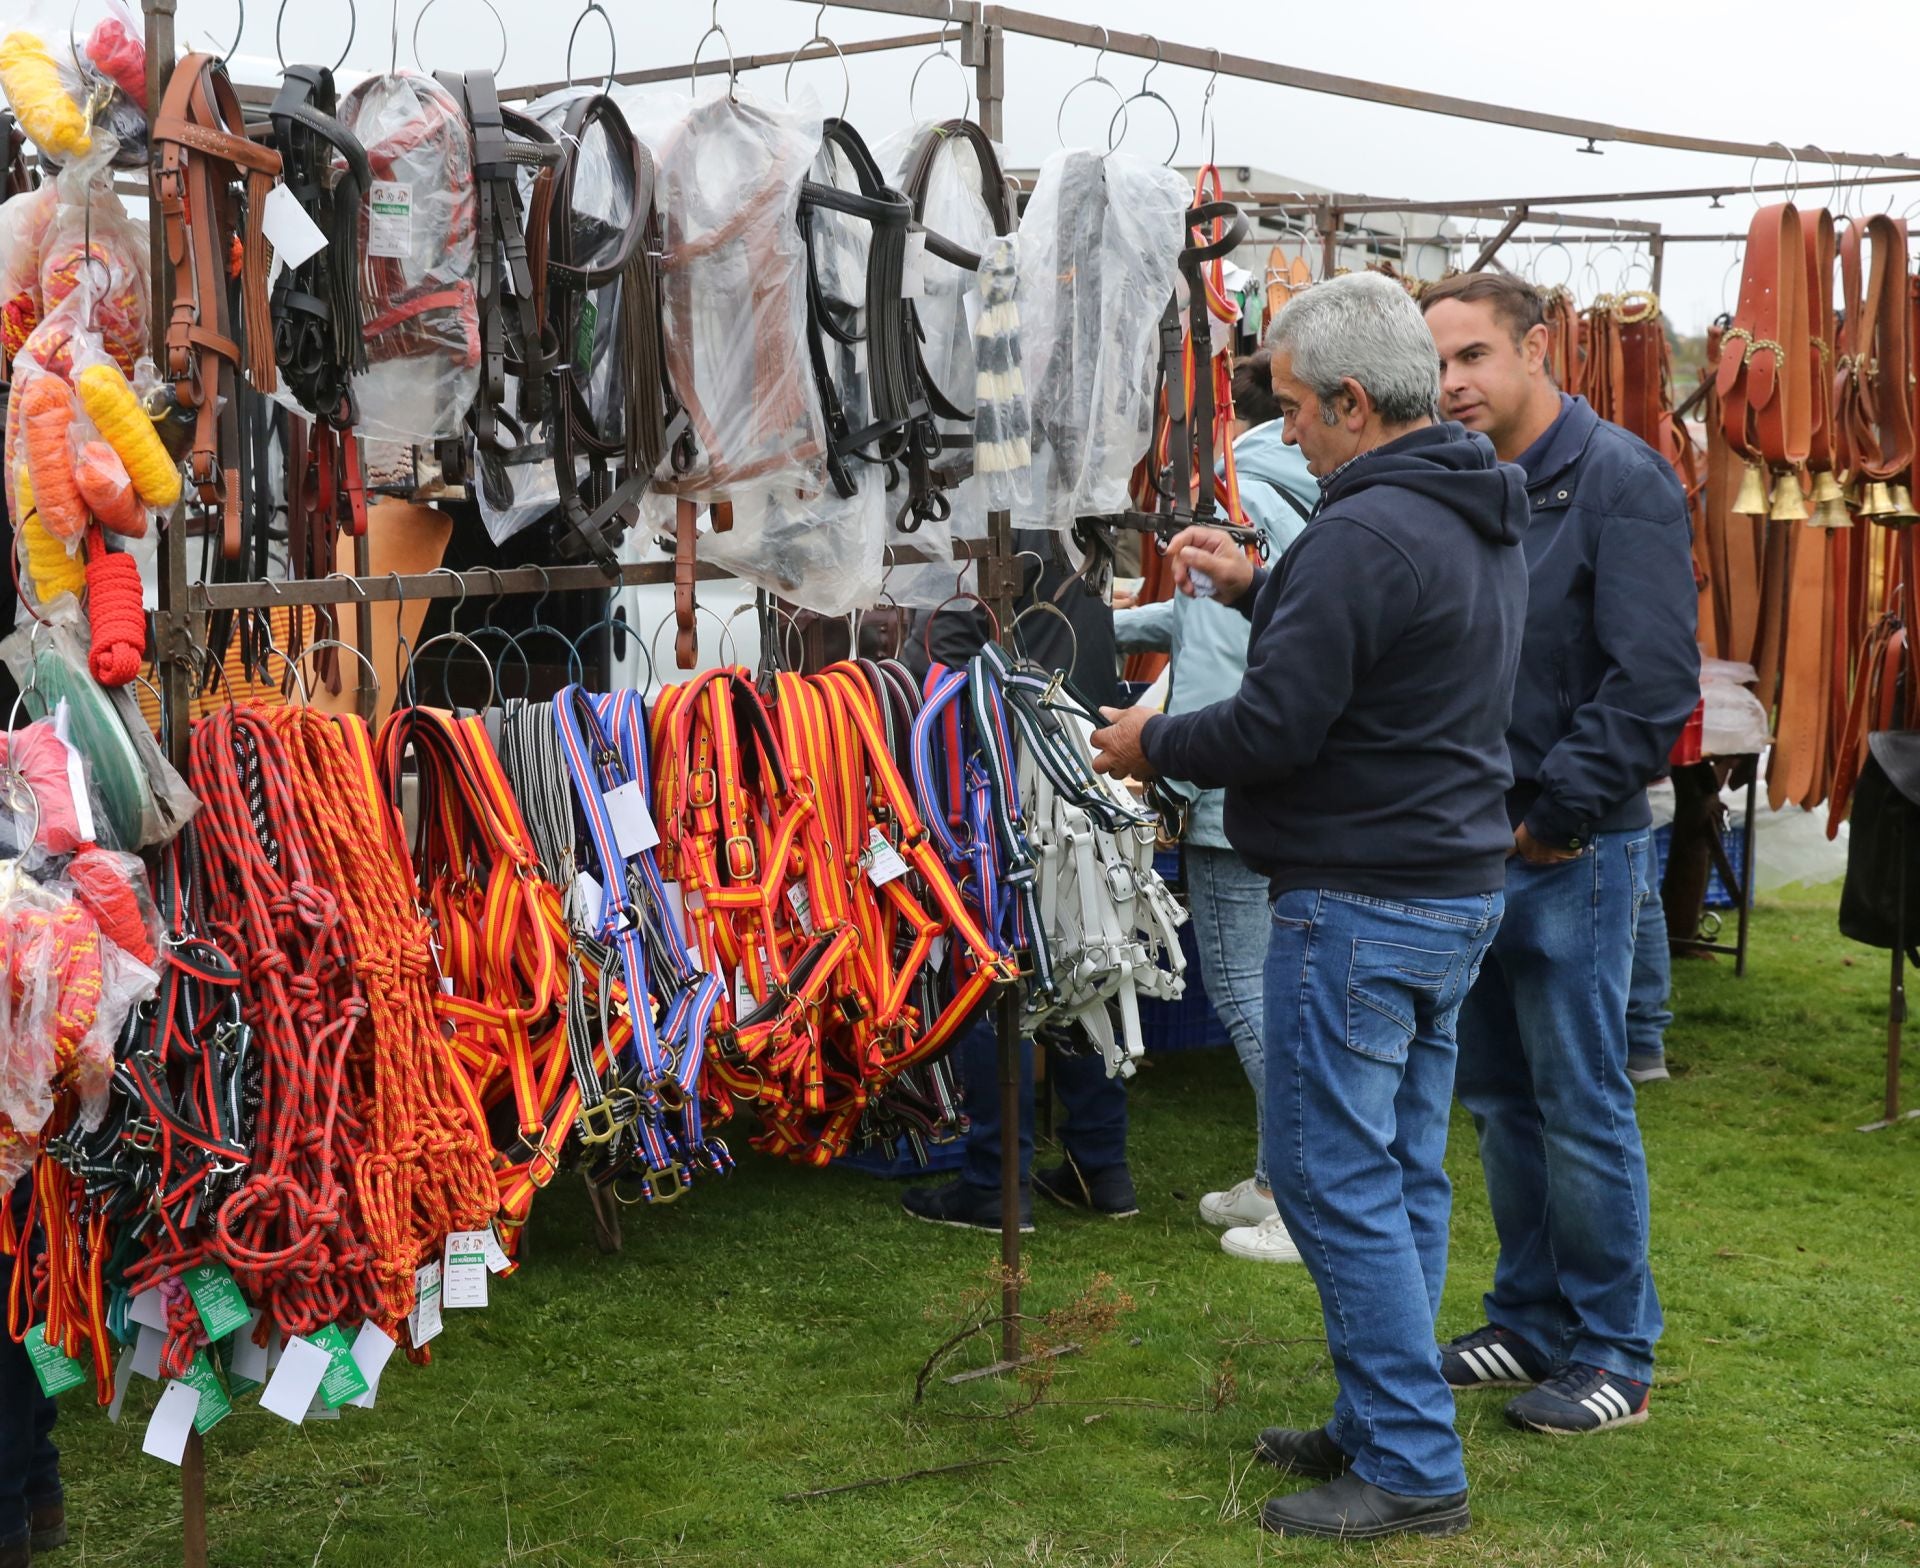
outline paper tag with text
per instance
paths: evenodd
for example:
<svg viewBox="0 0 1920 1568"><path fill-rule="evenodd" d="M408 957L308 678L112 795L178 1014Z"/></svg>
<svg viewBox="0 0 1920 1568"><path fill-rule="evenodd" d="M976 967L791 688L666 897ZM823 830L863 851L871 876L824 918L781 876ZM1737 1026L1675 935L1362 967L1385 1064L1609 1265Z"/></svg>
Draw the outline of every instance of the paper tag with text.
<svg viewBox="0 0 1920 1568"><path fill-rule="evenodd" d="M252 1322L252 1311L224 1265L210 1264L189 1269L185 1276L188 1289L201 1318L203 1327L210 1341L219 1339Z"/></svg>
<svg viewBox="0 0 1920 1568"><path fill-rule="evenodd" d="M444 1252L441 1303L442 1309L483 1308L488 1304L488 1272L485 1260L486 1231L462 1231L449 1234Z"/></svg>
<svg viewBox="0 0 1920 1568"><path fill-rule="evenodd" d="M24 1344L36 1378L44 1395L53 1398L88 1381L88 1373L81 1363L66 1355L60 1347L46 1340L45 1324L36 1324L28 1331Z"/></svg>
<svg viewBox="0 0 1920 1568"><path fill-rule="evenodd" d="M371 258L406 260L412 251L411 229L413 194L411 186L403 182L373 181L368 188L369 218L365 254Z"/></svg>
<svg viewBox="0 0 1920 1568"><path fill-rule="evenodd" d="M880 828L874 827L870 832L867 848L861 858L866 867L869 879L877 888L907 874L909 869Z"/></svg>
<svg viewBox="0 0 1920 1568"><path fill-rule="evenodd" d="M425 1345L441 1332L443 1325L441 1313L441 1264L435 1260L416 1269L416 1304L408 1319L410 1343L417 1348Z"/></svg>
<svg viewBox="0 0 1920 1568"><path fill-rule="evenodd" d="M658 831L650 814L642 787L638 781L628 781L604 793L603 799L614 834L618 852L624 857L631 857L654 847L660 842Z"/></svg>

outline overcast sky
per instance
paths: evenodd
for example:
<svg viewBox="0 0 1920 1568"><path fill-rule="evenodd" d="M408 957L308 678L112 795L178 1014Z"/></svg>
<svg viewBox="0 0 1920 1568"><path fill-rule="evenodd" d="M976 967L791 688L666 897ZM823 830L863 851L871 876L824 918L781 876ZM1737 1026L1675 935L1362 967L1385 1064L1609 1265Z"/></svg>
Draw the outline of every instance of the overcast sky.
<svg viewBox="0 0 1920 1568"><path fill-rule="evenodd" d="M1173 6L1148 0L1029 0L1028 9L1371 80L1658 130L1878 154L1920 148L1920 111L1911 74L1920 54L1920 7L1911 0L1831 0L1816 7L1770 0L1610 0L1601 6L1372 3ZM1581 155L1569 140L1223 78L1214 94L1220 164L1258 166L1331 187L1438 201L1747 182L1748 161L1611 144L1601 157ZM1005 122L1008 162L1031 163L1055 147L1055 115L1066 89L1092 69L1093 52L1014 36L1008 43ZM916 104L907 95L917 56L873 55L852 60L850 118L874 144L908 119L952 116L961 106L960 74L937 62L921 72ZM605 0L619 31L621 69L687 60L708 22L708 5ZM561 77L578 0L495 0L510 36L506 82ZM1676 245L1668 249L1664 306L1681 331L1699 330L1732 294L1733 245ZM482 0L435 0L419 31L427 68L493 65L499 34ZM738 56L793 50L811 33L815 7L788 0L718 0L717 14ZM346 0L305 0L283 8L287 59L337 56L345 32ZM1674 233L1743 233L1755 204L1744 192L1715 212L1703 200L1583 212L1654 218ZM1163 66L1152 82L1180 115L1182 162L1205 153L1199 125L1206 72ZM180 27L193 47L226 47L234 26L235 0L179 0ZM924 23L828 6L823 27L837 41L921 31ZM392 7L363 5L349 66L385 66ZM1110 109L1091 88L1069 104L1066 132L1084 143L1104 134ZM273 62L275 7L253 0L240 54ZM605 32L591 19L580 29L575 68L582 75L606 69ZM1164 157L1173 129L1156 109L1129 132L1139 151ZM826 62L798 67L831 109L841 101L839 66ZM1869 191L1854 199L1900 212L1920 196L1920 184ZM1138 87L1144 63L1110 57L1106 74L1128 91ZM1822 164L1803 170L1802 206L1828 202ZM417 3L399 5L400 61L409 64ZM1595 267L1601 287L1618 287L1624 257L1610 253ZM746 76L750 89L778 95L783 72L778 67ZM1540 273L1556 281L1568 266L1556 251ZM1783 160L1761 165L1761 181L1788 177ZM1576 269L1576 293L1595 291L1583 267Z"/></svg>

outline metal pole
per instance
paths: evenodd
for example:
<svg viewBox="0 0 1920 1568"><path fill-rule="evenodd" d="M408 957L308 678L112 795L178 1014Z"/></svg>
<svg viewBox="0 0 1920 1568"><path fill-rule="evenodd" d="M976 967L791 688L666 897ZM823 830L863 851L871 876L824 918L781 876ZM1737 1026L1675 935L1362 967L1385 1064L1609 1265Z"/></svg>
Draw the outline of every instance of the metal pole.
<svg viewBox="0 0 1920 1568"><path fill-rule="evenodd" d="M1651 273L1649 286L1652 292L1658 296L1662 287L1664 263L1664 237L1656 233L1648 241Z"/></svg>
<svg viewBox="0 0 1920 1568"><path fill-rule="evenodd" d="M1467 271L1473 274L1482 271L1491 263L1501 247L1528 218L1528 210L1523 206L1511 213L1501 230L1485 244Z"/></svg>

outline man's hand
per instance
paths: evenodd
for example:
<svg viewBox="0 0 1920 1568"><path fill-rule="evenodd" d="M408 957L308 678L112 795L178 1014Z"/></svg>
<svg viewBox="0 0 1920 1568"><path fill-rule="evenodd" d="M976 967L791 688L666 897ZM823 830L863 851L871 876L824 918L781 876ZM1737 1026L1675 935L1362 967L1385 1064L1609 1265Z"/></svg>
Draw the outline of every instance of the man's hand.
<svg viewBox="0 0 1920 1568"><path fill-rule="evenodd" d="M1149 709L1101 707L1100 713L1109 721L1109 726L1092 731L1091 742L1095 753L1094 765L1096 772L1125 778L1147 778L1153 771L1142 748L1141 735L1149 719L1156 715Z"/></svg>
<svg viewBox="0 0 1920 1568"><path fill-rule="evenodd" d="M1540 866L1560 864L1579 858L1580 851L1557 848L1543 844L1532 836L1524 824L1515 829L1515 846L1514 853L1529 864Z"/></svg>
<svg viewBox="0 0 1920 1568"><path fill-rule="evenodd" d="M1182 592L1192 596L1196 590L1190 573L1196 569L1203 571L1213 584L1213 596L1222 604L1233 605L1245 594L1253 581L1254 569L1243 548L1233 537L1217 529L1197 526L1181 530L1167 546L1166 554L1173 565L1175 585Z"/></svg>

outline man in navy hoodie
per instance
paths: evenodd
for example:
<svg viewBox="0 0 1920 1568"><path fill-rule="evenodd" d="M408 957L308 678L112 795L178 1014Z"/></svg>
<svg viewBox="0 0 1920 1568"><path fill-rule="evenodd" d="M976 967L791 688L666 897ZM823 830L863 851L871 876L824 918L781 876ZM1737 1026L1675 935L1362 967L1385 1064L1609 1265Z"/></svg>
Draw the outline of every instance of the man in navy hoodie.
<svg viewBox="0 0 1920 1568"><path fill-rule="evenodd" d="M1316 284L1285 306L1271 329L1272 377L1287 429L1322 487L1314 518L1272 572L1256 572L1226 535L1194 528L1174 540L1175 580L1183 592L1206 591L1251 615L1245 680L1232 698L1180 716L1106 710L1112 726L1093 735L1102 770L1139 777L1152 772L1225 789L1225 834L1242 857L1269 879L1273 900L1265 983L1265 1156L1282 1216L1318 1288L1340 1392L1329 1425L1264 1431L1259 1457L1325 1484L1265 1503L1262 1524L1281 1533L1363 1539L1401 1531L1450 1535L1470 1524L1462 1452L1432 1330L1444 1278L1451 1193L1442 1165L1454 1078L1456 1016L1500 921L1506 853L1507 730L1525 612L1525 489L1483 438L1435 420L1438 363L1417 308L1395 281L1368 273Z"/></svg>
<svg viewBox="0 0 1920 1568"><path fill-rule="evenodd" d="M1650 1271L1648 1181L1628 1065L1627 1011L1637 917L1650 883L1648 787L1699 698L1696 602L1685 496L1666 460L1553 384L1538 292L1513 277L1471 273L1425 291L1421 304L1441 354L1444 409L1525 471L1533 516L1525 540L1531 596L1509 740L1515 781L1507 802L1513 838L1504 923L1460 1020L1459 1098L1474 1117L1500 1252L1482 1326L1443 1347L1443 1368L1454 1387L1521 1387L1506 1416L1521 1429L1576 1435L1645 1421L1661 1313Z"/></svg>

